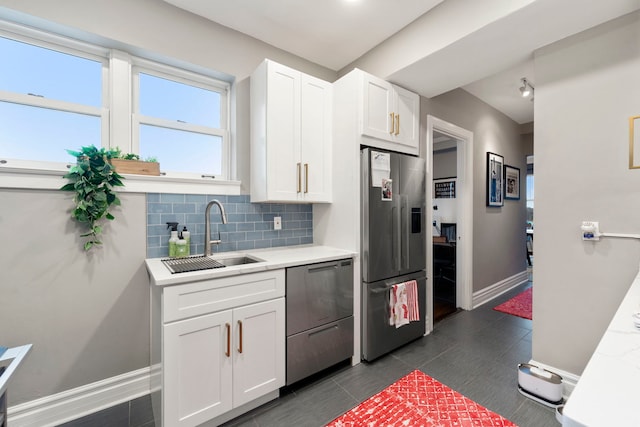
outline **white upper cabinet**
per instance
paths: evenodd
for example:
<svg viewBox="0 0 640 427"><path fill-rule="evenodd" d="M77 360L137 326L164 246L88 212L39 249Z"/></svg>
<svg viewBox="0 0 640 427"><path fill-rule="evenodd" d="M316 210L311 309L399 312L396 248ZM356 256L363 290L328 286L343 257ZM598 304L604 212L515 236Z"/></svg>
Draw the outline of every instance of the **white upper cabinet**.
<svg viewBox="0 0 640 427"><path fill-rule="evenodd" d="M297 202L302 203L331 202L332 84L269 60L265 60L251 75L251 202Z"/></svg>
<svg viewBox="0 0 640 427"><path fill-rule="evenodd" d="M365 73L362 73L363 78L362 121L362 134L376 138L386 140L392 140L394 129L393 86L388 82Z"/></svg>
<svg viewBox="0 0 640 427"><path fill-rule="evenodd" d="M415 155L419 155L419 95L359 70L355 70L356 73L361 73L363 86L361 112L362 135L373 138L372 140L367 140L367 145L383 148Z"/></svg>

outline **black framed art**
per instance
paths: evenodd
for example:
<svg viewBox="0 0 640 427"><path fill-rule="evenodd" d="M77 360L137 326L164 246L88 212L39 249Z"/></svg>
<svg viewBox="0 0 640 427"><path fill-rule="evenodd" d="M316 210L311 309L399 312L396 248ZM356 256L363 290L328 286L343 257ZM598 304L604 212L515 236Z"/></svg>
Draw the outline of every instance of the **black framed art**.
<svg viewBox="0 0 640 427"><path fill-rule="evenodd" d="M504 157L487 151L487 185L486 198L487 206L492 207L501 207L504 203L503 189L504 175Z"/></svg>
<svg viewBox="0 0 640 427"><path fill-rule="evenodd" d="M516 200L520 200L520 169L518 168L506 165L504 167L504 195L505 199Z"/></svg>

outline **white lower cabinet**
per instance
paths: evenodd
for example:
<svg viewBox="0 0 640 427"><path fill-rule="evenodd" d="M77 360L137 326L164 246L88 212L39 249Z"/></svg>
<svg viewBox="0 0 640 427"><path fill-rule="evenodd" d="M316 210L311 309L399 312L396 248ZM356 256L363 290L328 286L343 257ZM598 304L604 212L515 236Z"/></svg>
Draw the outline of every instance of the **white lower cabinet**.
<svg viewBox="0 0 640 427"><path fill-rule="evenodd" d="M161 335L160 357L161 373L161 425L165 427L181 426L216 425L252 409L251 403L262 404L261 398L278 391L285 383L285 321L284 270L271 271L167 287L162 296L162 304L154 304L166 312L159 333L151 336ZM184 308L184 313L198 312L198 307L210 305L214 301L221 310L173 321L176 306ZM227 295L216 299L206 299L212 295ZM243 288L247 292L237 292Z"/></svg>
<svg viewBox="0 0 640 427"><path fill-rule="evenodd" d="M225 325L232 325L232 310L226 311L172 323L164 326L165 349L164 354L164 379L163 392L165 426L195 426L221 415L232 409L232 359L225 355L228 332Z"/></svg>
<svg viewBox="0 0 640 427"><path fill-rule="evenodd" d="M247 403L271 391L279 389L285 382L285 305L285 298L250 305L233 310L234 324L237 332L236 336L239 340L233 352L233 406L239 406Z"/></svg>

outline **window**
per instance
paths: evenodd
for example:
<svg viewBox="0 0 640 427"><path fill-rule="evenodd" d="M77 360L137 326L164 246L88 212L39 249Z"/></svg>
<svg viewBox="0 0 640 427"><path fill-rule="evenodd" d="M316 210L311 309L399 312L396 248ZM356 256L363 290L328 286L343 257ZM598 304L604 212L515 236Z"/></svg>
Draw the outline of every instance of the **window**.
<svg viewBox="0 0 640 427"><path fill-rule="evenodd" d="M164 63L133 56L122 50L122 46L99 46L0 20L0 54L3 59L0 68L0 186L32 188L26 181L33 182L36 188L59 188L59 180L42 184L41 176L58 177L74 159L65 151L88 145L100 146L138 154L144 159L154 156L159 162L164 178L152 179L132 176L127 191L158 191L158 187L179 191L196 193L218 191L223 194L239 191L239 182L230 182L229 100L230 84L212 77L215 72L190 66L168 66L179 62L167 57ZM21 180L17 174L33 176L27 180Z"/></svg>
<svg viewBox="0 0 640 427"><path fill-rule="evenodd" d="M69 162L70 158L64 149L74 149L82 145L92 144L100 146L104 135L104 130L108 129L108 114L103 105L103 75L107 66L106 58L70 48L25 37L19 39L9 38L4 33L0 33L0 55L3 59L3 64L0 68L0 137L1 157L6 158L32 161Z"/></svg>
<svg viewBox="0 0 640 427"><path fill-rule="evenodd" d="M193 176L226 178L228 173L226 160L228 150L227 111L228 86L209 78L166 67L158 72L158 65L144 61L142 65L134 68L134 147L137 147L142 158L151 157L157 158L163 171L169 175Z"/></svg>

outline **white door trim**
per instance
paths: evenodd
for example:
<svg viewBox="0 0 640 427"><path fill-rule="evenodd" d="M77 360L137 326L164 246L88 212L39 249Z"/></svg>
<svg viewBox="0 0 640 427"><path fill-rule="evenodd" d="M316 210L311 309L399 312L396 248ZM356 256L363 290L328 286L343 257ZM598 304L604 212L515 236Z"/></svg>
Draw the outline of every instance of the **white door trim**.
<svg viewBox="0 0 640 427"><path fill-rule="evenodd" d="M431 203L433 196L433 131L435 130L458 139L457 150L457 205L459 210L457 227L456 288L457 306L470 311L473 307L473 290L472 286L473 266L473 132L440 119L431 115L427 115L426 149L427 171L427 202ZM427 274L428 278L427 295L431 296L427 300L428 313L427 330L429 333L433 328L433 301L431 297L433 293L433 255L432 250L427 250ZM428 204L427 213L427 242L432 242L433 233L431 225L433 220L433 211Z"/></svg>

